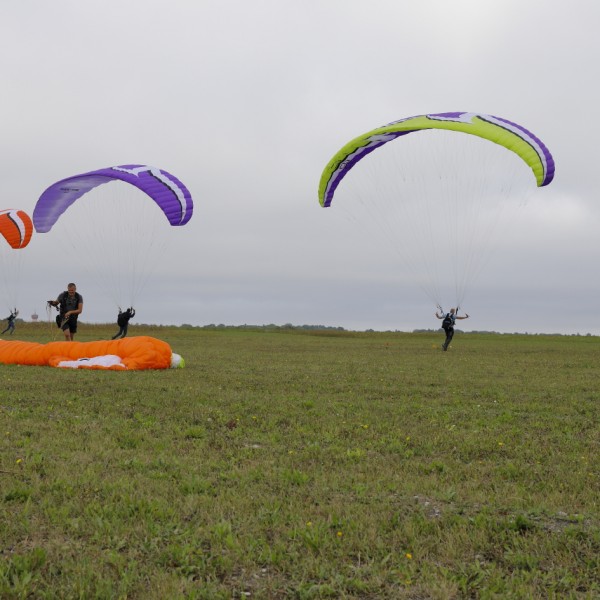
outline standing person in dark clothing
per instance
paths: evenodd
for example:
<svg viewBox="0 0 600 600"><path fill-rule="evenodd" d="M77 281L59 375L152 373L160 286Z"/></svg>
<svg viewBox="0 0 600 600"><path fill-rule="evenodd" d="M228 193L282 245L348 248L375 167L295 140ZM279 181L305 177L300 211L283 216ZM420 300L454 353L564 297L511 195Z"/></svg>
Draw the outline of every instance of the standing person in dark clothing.
<svg viewBox="0 0 600 600"><path fill-rule="evenodd" d="M454 327L456 319L465 319L469 318L469 315L465 313L465 316L457 316L458 308L451 308L449 313L444 314L440 306L440 315L436 311L435 316L439 319L443 319L442 326L446 334L446 338L444 343L442 345L442 349L446 352L452 339L454 334Z"/></svg>
<svg viewBox="0 0 600 600"><path fill-rule="evenodd" d="M7 328L0 334L3 334L10 330L10 335L12 335L15 329L15 322L16 318L19 314L17 309L16 308L11 312L10 316L6 318L7 322Z"/></svg>
<svg viewBox="0 0 600 600"><path fill-rule="evenodd" d="M120 328L117 334L110 339L124 338L127 334L129 320L135 316L135 310L132 306L125 311L121 311L120 307L117 319L117 324Z"/></svg>
<svg viewBox="0 0 600 600"><path fill-rule="evenodd" d="M67 290L60 293L56 300L49 300L47 303L59 309L59 314L56 318L56 322L58 327L63 330L65 337L65 341L73 341L74 336L77 331L77 322L79 314L81 314L83 309L83 298L76 290L76 285L73 283L68 283Z"/></svg>

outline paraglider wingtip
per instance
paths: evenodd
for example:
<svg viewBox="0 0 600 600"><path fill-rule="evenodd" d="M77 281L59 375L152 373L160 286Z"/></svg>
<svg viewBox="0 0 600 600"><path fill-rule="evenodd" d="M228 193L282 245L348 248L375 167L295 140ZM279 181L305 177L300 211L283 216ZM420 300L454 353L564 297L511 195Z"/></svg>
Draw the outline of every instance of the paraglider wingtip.
<svg viewBox="0 0 600 600"><path fill-rule="evenodd" d="M185 366L185 362L183 358L179 355L175 353L172 353L171 362L171 368L184 368Z"/></svg>

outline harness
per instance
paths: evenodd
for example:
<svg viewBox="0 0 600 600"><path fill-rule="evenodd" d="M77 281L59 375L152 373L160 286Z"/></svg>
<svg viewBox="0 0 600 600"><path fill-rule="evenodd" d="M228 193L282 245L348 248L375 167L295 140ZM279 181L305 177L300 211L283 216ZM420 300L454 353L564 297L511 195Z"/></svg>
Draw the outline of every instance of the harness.
<svg viewBox="0 0 600 600"><path fill-rule="evenodd" d="M62 315L68 311L67 303L69 299L68 291L63 291L60 297L60 315ZM81 301L81 295L77 292L75 292L74 297L75 303L73 308L76 309Z"/></svg>
<svg viewBox="0 0 600 600"><path fill-rule="evenodd" d="M451 313L447 313L444 318L442 322L442 328L444 329L448 329L454 326L455 320L450 314Z"/></svg>
<svg viewBox="0 0 600 600"><path fill-rule="evenodd" d="M458 313L458 306L453 316L450 312L445 313L441 326L444 330L446 330L454 327L456 318ZM443 315L444 313L443 308L438 304L437 307Z"/></svg>

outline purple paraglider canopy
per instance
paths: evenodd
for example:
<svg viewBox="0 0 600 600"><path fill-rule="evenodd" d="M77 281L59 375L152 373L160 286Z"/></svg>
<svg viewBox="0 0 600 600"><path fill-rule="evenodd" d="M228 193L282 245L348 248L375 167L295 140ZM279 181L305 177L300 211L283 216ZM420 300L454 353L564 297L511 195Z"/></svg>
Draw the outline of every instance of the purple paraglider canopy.
<svg viewBox="0 0 600 600"><path fill-rule="evenodd" d="M116 180L120 180L135 186L152 198L163 212L172 226L183 226L192 218L193 202L190 193L183 183L171 174L159 168L142 165L122 165L97 170L77 175L58 181L45 190L40 197L33 212L33 223L38 234L48 232L69 206L86 193L103 184Z"/></svg>

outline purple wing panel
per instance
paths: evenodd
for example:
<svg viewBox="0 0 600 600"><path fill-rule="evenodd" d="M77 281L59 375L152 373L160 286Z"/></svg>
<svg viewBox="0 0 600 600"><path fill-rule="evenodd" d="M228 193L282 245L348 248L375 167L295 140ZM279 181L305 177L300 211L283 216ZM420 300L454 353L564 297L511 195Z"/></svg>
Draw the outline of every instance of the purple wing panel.
<svg viewBox="0 0 600 600"><path fill-rule="evenodd" d="M40 233L48 232L65 211L79 198L96 187L114 180L120 180L135 186L148 195L161 209L172 226L185 225L193 215L193 203L190 192L181 181L171 174L161 169L143 165L122 165L97 170L64 179L53 184L42 193L33 211L33 221L36 231Z"/></svg>

